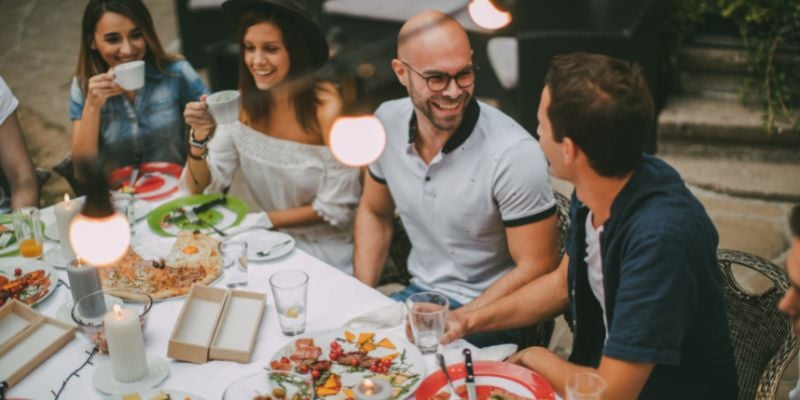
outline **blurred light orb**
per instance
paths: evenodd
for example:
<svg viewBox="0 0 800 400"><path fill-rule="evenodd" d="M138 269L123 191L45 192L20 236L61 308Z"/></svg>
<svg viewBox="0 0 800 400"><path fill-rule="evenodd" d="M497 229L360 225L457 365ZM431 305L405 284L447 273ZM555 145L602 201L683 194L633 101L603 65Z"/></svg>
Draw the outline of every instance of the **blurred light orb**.
<svg viewBox="0 0 800 400"><path fill-rule="evenodd" d="M339 117L332 126L330 137L330 146L333 154L342 164L353 167L359 167L367 165L376 160L382 153L386 144L386 133L383 126L376 117L371 115L355 117Z"/></svg>
<svg viewBox="0 0 800 400"><path fill-rule="evenodd" d="M130 227L126 217L118 212L109 216L100 218L89 217L81 213L77 214L70 225L69 234L72 246L77 258L90 265L97 266L107 266L117 261L127 253L131 237Z"/></svg>
<svg viewBox="0 0 800 400"><path fill-rule="evenodd" d="M509 12L502 11L495 7L490 0L471 0L471 1L468 7L469 13L474 22L480 27L493 30L502 28L506 26L510 23L512 18Z"/></svg>

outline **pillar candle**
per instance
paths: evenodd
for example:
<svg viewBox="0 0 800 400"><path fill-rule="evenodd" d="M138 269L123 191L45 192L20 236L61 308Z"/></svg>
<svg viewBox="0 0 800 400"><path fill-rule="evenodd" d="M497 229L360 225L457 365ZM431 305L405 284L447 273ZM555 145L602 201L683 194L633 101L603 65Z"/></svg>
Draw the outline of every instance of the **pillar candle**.
<svg viewBox="0 0 800 400"><path fill-rule="evenodd" d="M113 376L118 382L129 383L139 381L147 375L149 368L147 362L139 316L132 310L123 308L116 304L106 315L104 319L105 332L107 340Z"/></svg>
<svg viewBox="0 0 800 400"><path fill-rule="evenodd" d="M77 260L73 260L67 267L68 278L73 299L76 303L87 295L101 290L101 284L99 274L97 268L90 265L82 264ZM92 318L102 316L106 311L105 303L102 295L91 296L79 304L78 309L82 316Z"/></svg>
<svg viewBox="0 0 800 400"><path fill-rule="evenodd" d="M59 237L61 250L63 258L68 262L76 258L71 246L69 235L69 227L72 220L75 215L80 212L81 206L80 202L76 201L71 201L68 195L64 194L64 201L57 203L54 209L56 221Z"/></svg>

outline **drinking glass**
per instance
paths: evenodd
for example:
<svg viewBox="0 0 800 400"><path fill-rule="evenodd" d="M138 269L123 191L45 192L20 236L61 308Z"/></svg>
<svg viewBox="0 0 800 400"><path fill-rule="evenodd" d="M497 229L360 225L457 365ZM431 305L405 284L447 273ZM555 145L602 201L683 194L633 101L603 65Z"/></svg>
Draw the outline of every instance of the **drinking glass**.
<svg viewBox="0 0 800 400"><path fill-rule="evenodd" d="M248 283L248 272L247 243L244 241L230 241L220 243L219 248L223 266L226 276L226 283L227 287L246 286Z"/></svg>
<svg viewBox="0 0 800 400"><path fill-rule="evenodd" d="M130 230L132 235L134 234L134 228L136 217L135 219L134 204L135 200L132 194L125 193L114 193L111 198L112 204L115 210L123 215L127 218L129 225Z"/></svg>
<svg viewBox="0 0 800 400"><path fill-rule="evenodd" d="M449 301L445 295L441 293L433 291L414 293L405 302L408 317L414 341L421 353L426 354L435 352L437 347L444 332L446 316L449 309Z"/></svg>
<svg viewBox="0 0 800 400"><path fill-rule="evenodd" d="M43 245L43 233L40 214L38 209L34 207L24 207L15 211L13 215L13 221L14 231L21 255L27 258L37 258L42 255Z"/></svg>
<svg viewBox="0 0 800 400"><path fill-rule="evenodd" d="M291 336L301 334L305 331L307 308L307 298L308 276L305 272L294 270L289 270L276 273L271 276L269 280L273 295L282 331L284 335Z"/></svg>
<svg viewBox="0 0 800 400"><path fill-rule="evenodd" d="M597 374L592 372L583 372L572 375L568 378L566 388L566 396L567 400L602 400L607 386L605 380Z"/></svg>

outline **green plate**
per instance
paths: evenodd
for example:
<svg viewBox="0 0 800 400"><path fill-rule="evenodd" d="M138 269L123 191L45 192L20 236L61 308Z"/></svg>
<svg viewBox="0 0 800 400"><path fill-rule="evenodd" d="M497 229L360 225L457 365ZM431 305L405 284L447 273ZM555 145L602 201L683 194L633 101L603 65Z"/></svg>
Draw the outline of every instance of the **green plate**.
<svg viewBox="0 0 800 400"><path fill-rule="evenodd" d="M16 237L13 233L10 240L4 248L0 248L0 257L19 256L19 246L17 245L17 241ZM8 228L13 229L12 220L12 214L0 214L0 225L4 225Z"/></svg>
<svg viewBox="0 0 800 400"><path fill-rule="evenodd" d="M198 218L205 222L201 224L191 224L185 219L181 220L174 224L162 222L171 212L182 207L195 207L222 196L218 194L198 194L173 200L163 204L149 213L147 221L150 227L154 232L162 236L174 236L182 230L198 230L207 234L215 232L207 225L212 225L221 230L239 225L247 213L247 206L243 201L235 197L227 196L227 203L197 214Z"/></svg>

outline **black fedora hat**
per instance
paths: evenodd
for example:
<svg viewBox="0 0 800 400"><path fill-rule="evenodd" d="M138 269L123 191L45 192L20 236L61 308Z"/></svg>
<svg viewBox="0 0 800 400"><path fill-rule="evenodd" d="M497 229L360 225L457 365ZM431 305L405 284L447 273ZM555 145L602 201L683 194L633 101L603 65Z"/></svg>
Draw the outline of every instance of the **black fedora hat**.
<svg viewBox="0 0 800 400"><path fill-rule="evenodd" d="M312 63L314 67L318 67L324 64L329 58L329 49L328 44L322 31L318 25L314 22L307 8L305 0L227 0L222 5L223 11L233 18L236 25L238 25L243 14L248 11L255 9L264 10L270 12L276 11L290 18L297 26L303 34L311 51Z"/></svg>

